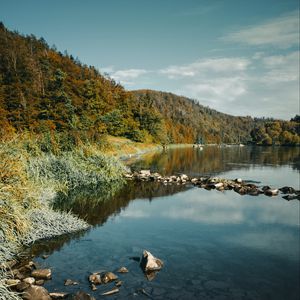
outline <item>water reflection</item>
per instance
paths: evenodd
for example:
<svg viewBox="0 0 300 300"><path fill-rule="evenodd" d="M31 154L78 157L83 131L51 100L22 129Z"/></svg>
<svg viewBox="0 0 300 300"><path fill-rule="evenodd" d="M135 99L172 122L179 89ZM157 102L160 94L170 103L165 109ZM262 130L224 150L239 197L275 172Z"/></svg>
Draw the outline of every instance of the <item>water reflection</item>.
<svg viewBox="0 0 300 300"><path fill-rule="evenodd" d="M156 197L171 195L190 188L191 187L180 185L169 185L165 186L157 182L141 182L137 183L132 180L125 185L116 184L110 187L106 186L99 187L96 189L80 188L74 190L67 195L61 193L54 201L54 209L69 211L71 211L78 216L84 219L92 225L102 225L107 221L108 217L117 215L128 206L129 202L137 198L147 199L151 201Z"/></svg>
<svg viewBox="0 0 300 300"><path fill-rule="evenodd" d="M56 199L55 208L73 211L95 226L83 234L63 236L50 241L37 243L30 249L35 255L52 254L47 260L36 258L41 267L51 267L53 271L53 279L46 283L46 288L53 291L75 292L80 289L87 291L97 299L112 286L99 286L97 291L91 292L87 277L90 272L101 270L115 270L124 265L131 271L122 278L125 282L116 298L120 299L147 298L137 292L143 288L154 299L299 299L299 293L299 201L286 201L279 196L270 198L262 195L256 197L242 196L232 191L220 192L215 190L209 191L190 186L174 185L166 185L156 182L129 182L126 186L104 187L94 190L85 190L73 191L69 196ZM265 148L237 147L220 149L212 147L200 151L196 149L175 149L161 155L157 154L136 163L132 168L148 168L169 174L179 172L190 174L216 173L234 177L241 174L253 179L259 178L263 182L275 180L276 184L298 175L299 165L299 148ZM138 263L129 258L139 257L145 248L163 260L166 265L152 282L146 280ZM78 287L66 287L62 284L67 277L80 282Z"/></svg>
<svg viewBox="0 0 300 300"><path fill-rule="evenodd" d="M185 173L192 176L210 174L217 174L221 172L229 171L235 169L248 169L254 165L264 166L269 165L275 166L282 165L289 165L296 170L300 171L300 147L255 147L250 146L242 147L234 146L222 148L214 146L207 146L202 150L189 147L177 149L171 149L163 153L155 153L142 158L138 161L132 163L132 169L148 168L154 171L157 171L167 175L179 173Z"/></svg>

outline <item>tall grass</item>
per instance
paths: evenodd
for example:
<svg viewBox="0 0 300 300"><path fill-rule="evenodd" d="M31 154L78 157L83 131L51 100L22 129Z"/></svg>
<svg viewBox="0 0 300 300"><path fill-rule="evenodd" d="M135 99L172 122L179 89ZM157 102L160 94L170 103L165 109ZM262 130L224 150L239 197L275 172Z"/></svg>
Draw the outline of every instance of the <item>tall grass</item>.
<svg viewBox="0 0 300 300"><path fill-rule="evenodd" d="M108 185L122 180L124 169L123 165L116 159L103 154L99 145L95 145L78 143L77 147L65 143L61 146L57 137L45 136L33 136L29 134L24 134L13 139L0 142L0 265L14 256L22 246L31 244L37 240L51 237L88 228L89 224L69 213L55 211L51 208L53 200L57 192L66 193L71 190L83 186L93 186ZM15 294L11 294L4 285L4 280L9 274L0 268L0 299L20 299Z"/></svg>

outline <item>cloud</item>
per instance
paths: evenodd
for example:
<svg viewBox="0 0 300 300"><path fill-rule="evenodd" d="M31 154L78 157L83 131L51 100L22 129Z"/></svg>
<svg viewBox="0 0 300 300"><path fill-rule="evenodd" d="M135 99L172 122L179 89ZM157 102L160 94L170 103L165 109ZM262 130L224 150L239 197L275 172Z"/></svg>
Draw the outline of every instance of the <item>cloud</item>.
<svg viewBox="0 0 300 300"><path fill-rule="evenodd" d="M248 65L251 63L250 60L243 58L211 58L199 60L189 64L183 65L178 65L170 66L166 68L159 70L159 73L166 75L171 79L179 77L193 77L203 72L209 72L220 73L240 71L247 69Z"/></svg>
<svg viewBox="0 0 300 300"><path fill-rule="evenodd" d="M242 43L254 46L273 46L281 48L287 48L299 45L299 17L298 10L287 15L282 16L268 21L259 25L252 26L233 32L220 39L228 42L233 42Z"/></svg>
<svg viewBox="0 0 300 300"><path fill-rule="evenodd" d="M131 80L134 79L135 79L141 76L142 75L149 73L150 72L144 69L124 69L126 70L121 70L113 71L110 73L110 77L124 85L132 85L135 83Z"/></svg>

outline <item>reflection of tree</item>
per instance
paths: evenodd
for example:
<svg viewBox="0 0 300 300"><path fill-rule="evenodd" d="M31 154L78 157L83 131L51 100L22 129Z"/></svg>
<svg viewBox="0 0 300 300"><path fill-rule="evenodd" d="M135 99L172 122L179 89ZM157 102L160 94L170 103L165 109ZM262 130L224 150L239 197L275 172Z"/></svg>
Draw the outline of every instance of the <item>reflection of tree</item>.
<svg viewBox="0 0 300 300"><path fill-rule="evenodd" d="M252 164L269 165L291 165L298 170L300 170L299 161L300 147L241 147L235 146L222 148L210 146L205 146L202 152L200 149L190 147L177 149L171 149L163 154L159 153L150 157L138 161L131 166L133 170L137 169L148 168L153 171L157 171L169 175L179 173L185 173L191 176L209 174L215 174L226 171L229 171L241 164L238 168L249 168Z"/></svg>
<svg viewBox="0 0 300 300"><path fill-rule="evenodd" d="M173 194L188 189L184 186L170 185L165 186L157 182L137 182L131 181L126 185L103 186L96 189L87 189L81 188L73 191L67 195L60 195L56 200L54 204L54 208L72 212L82 218L83 218L92 225L104 224L111 215L116 215L120 213L122 209L126 208L130 201L134 199L147 199L151 202L153 198Z"/></svg>

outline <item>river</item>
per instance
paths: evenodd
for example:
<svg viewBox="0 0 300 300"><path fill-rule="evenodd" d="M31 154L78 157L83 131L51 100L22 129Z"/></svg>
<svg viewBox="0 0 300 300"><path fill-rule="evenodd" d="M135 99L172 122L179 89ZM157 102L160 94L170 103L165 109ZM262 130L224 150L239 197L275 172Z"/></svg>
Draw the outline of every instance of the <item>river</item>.
<svg viewBox="0 0 300 300"><path fill-rule="evenodd" d="M102 299L101 293L110 290L115 284L99 285L97 291L92 291L87 278L91 272L105 270L114 272L124 265L129 270L128 274L117 274L123 283L118 294L112 295L109 299L291 299L299 299L299 200L285 201L280 194L276 197L240 195L232 191L220 192L216 190L210 191L189 185L166 185L156 182L136 183L132 181L122 187L117 186L110 190L103 188L95 190L81 189L57 200L55 207L59 209L70 210L87 220L93 226L88 231L37 243L25 254L34 255L34 260L41 268L50 267L53 273L52 279L44 285L50 291L63 291L73 293L79 290L84 290L98 299ZM238 178L254 182L258 185L269 185L275 188L289 186L299 189L300 148L268 147L240 147L236 146L220 148L206 145L203 150L191 148L170 149L165 152L151 154L129 163L133 170L147 169L164 175L185 174L192 176L208 175L231 179ZM165 262L163 268L150 282L143 273L138 262L145 248ZM71 279L80 282L75 286L64 286L64 279ZM46 260L41 255L50 255Z"/></svg>

